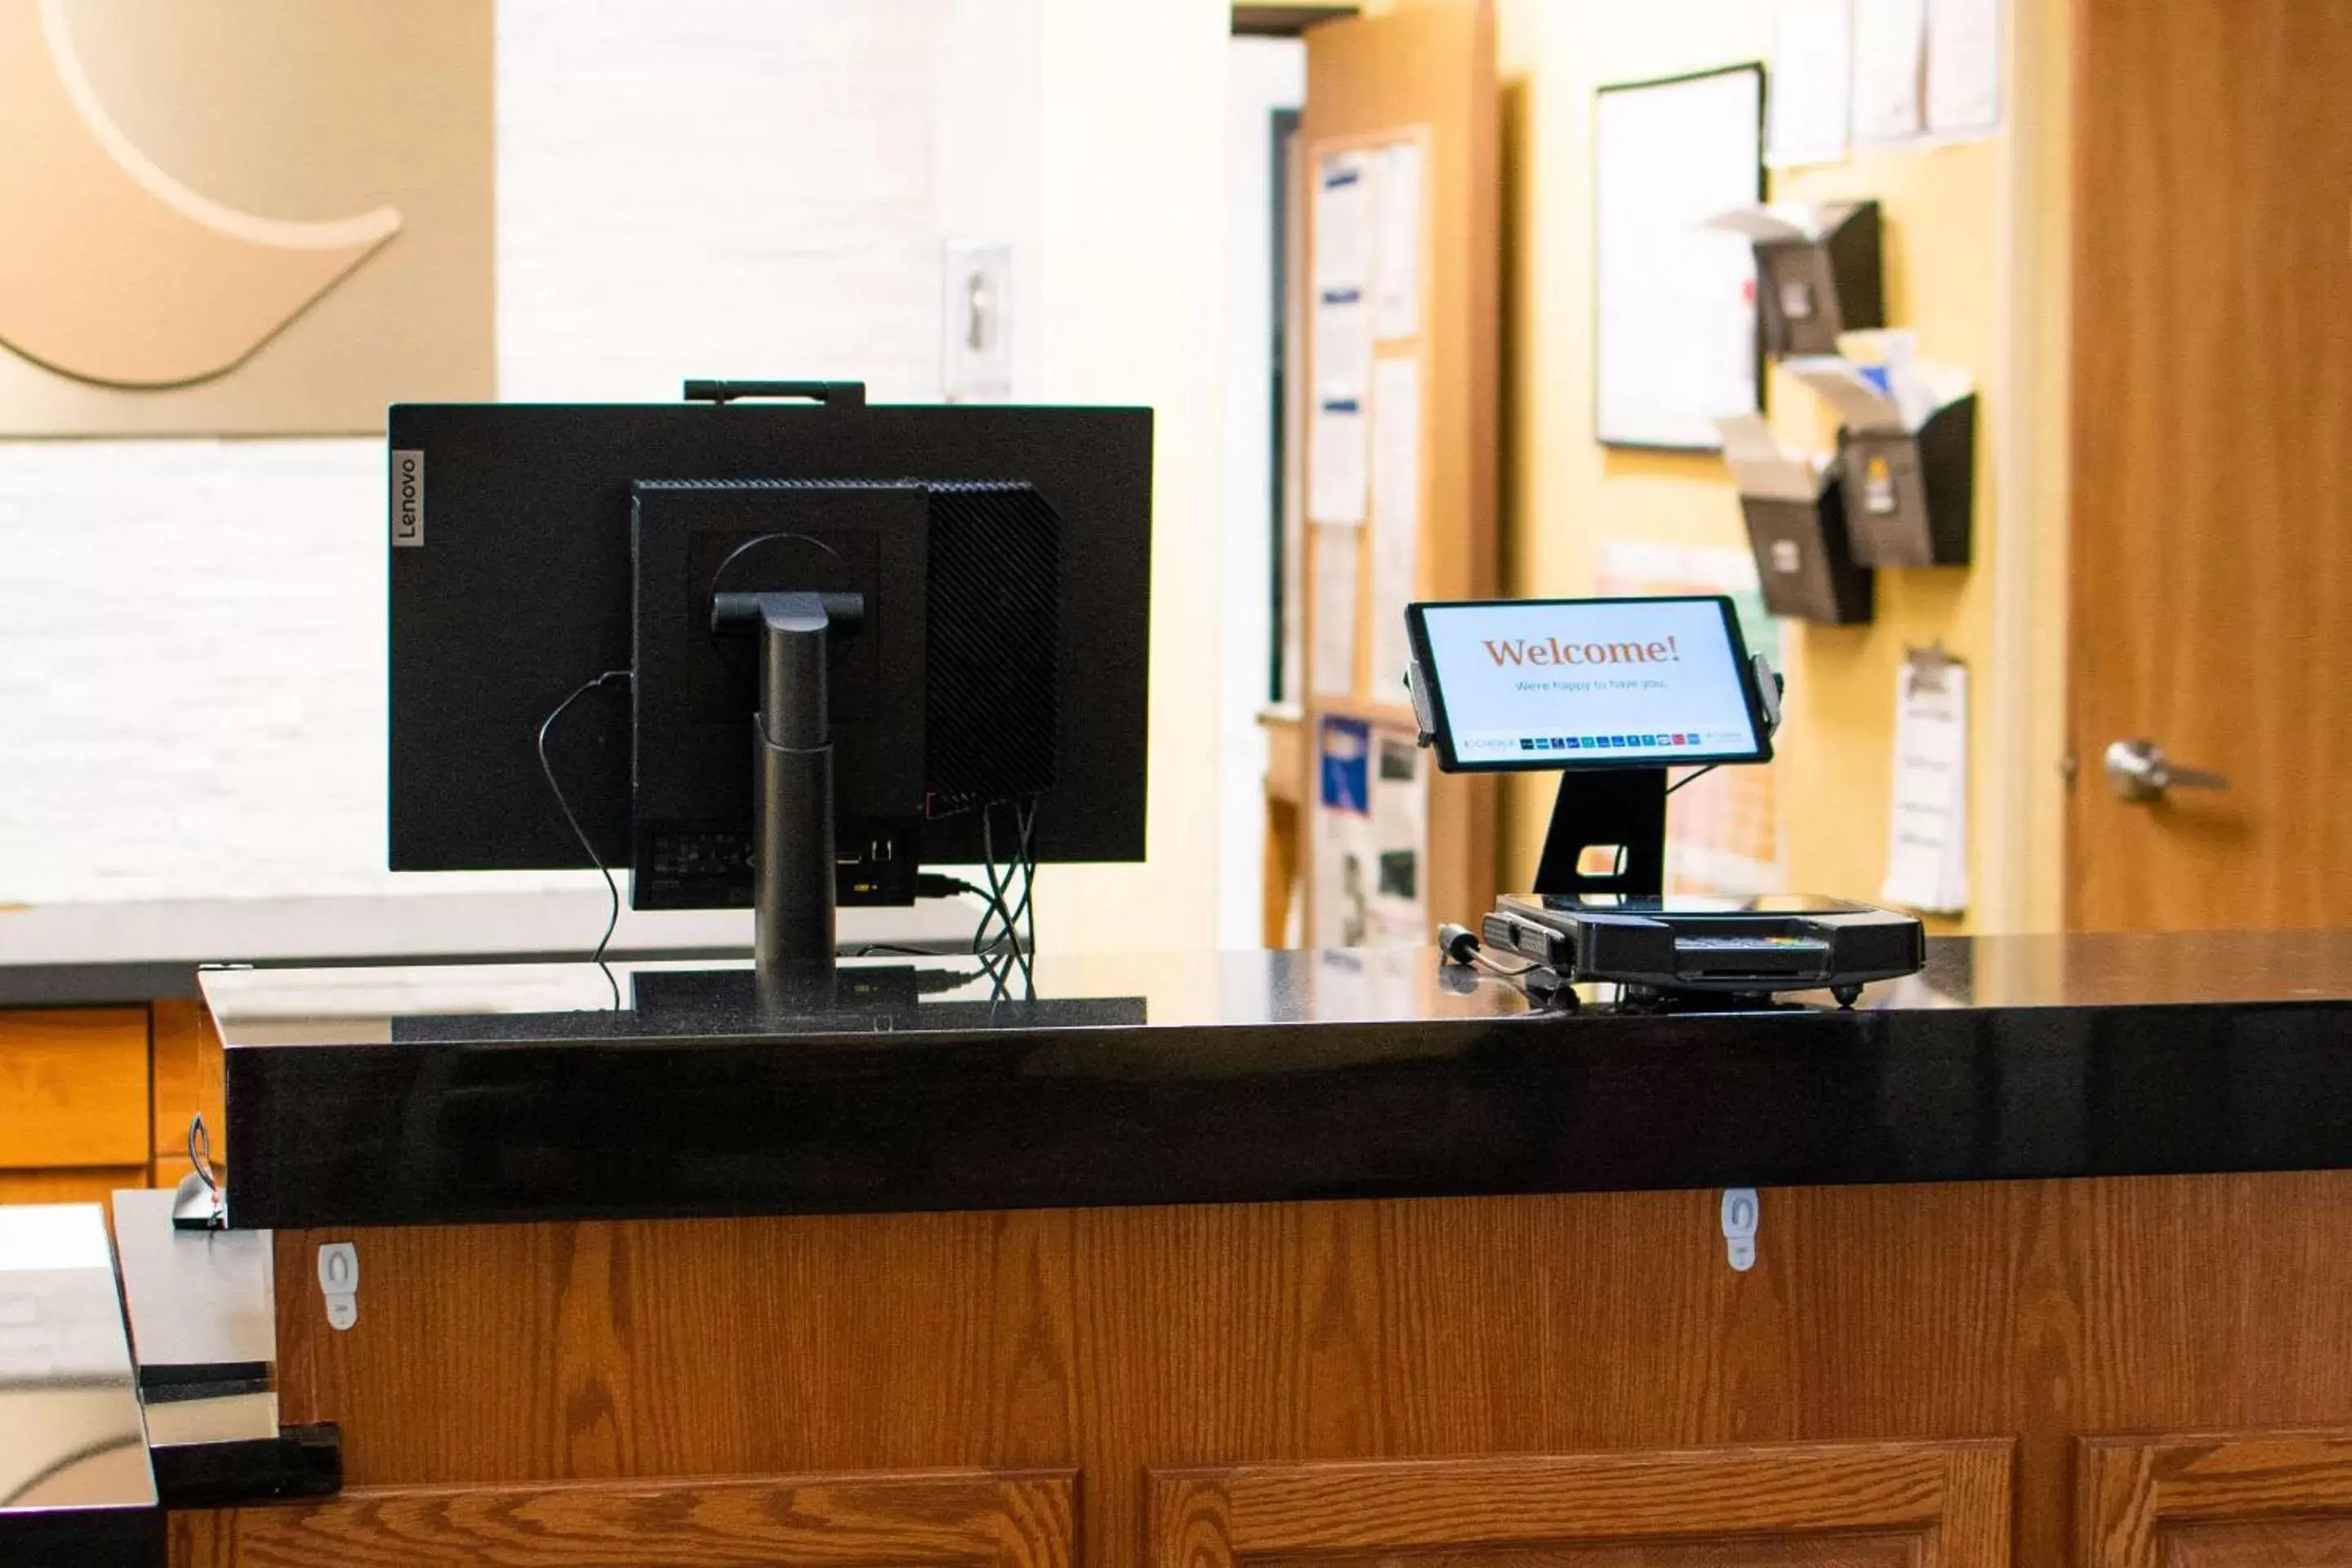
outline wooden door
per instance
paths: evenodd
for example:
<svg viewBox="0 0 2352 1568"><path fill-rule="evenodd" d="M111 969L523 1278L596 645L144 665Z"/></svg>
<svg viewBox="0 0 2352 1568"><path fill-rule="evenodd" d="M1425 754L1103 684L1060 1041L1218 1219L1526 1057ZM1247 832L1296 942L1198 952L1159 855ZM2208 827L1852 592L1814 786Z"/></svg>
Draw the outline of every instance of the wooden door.
<svg viewBox="0 0 2352 1568"><path fill-rule="evenodd" d="M2012 1445L2004 1439L1639 1450L1487 1459L1243 1466L1152 1473L1144 1568L1345 1568L1405 1560L1454 1568L1712 1568L1731 1562L1755 1568L2006 1568L2011 1547Z"/></svg>
<svg viewBox="0 0 2352 1568"><path fill-rule="evenodd" d="M2078 1455L2076 1547L2073 1568L2313 1568L2352 1562L2352 1430L2317 1433L2095 1437L2082 1442Z"/></svg>
<svg viewBox="0 0 2352 1568"><path fill-rule="evenodd" d="M1398 668L1379 668L1373 653L1386 642L1375 626L1402 626L1402 608L1382 595L1380 450L1371 440L1370 496L1360 524L1335 523L1318 514L1317 406L1334 391L1373 400L1368 426L1379 422L1381 364L1412 361L1420 410L1411 598L1490 596L1499 581L1496 426L1500 384L1500 102L1496 83L1493 0L1405 0L1375 13L1307 29L1307 91L1300 120L1297 200L1307 222L1303 276L1306 353L1286 358L1303 370L1304 529L1304 744L1310 796L1302 814L1307 945L1336 940L1318 912L1318 883L1340 881L1317 836L1317 752L1325 718L1363 722L1410 740L1414 721ZM1317 187L1328 160L1380 156L1407 144L1420 149L1416 322L1410 332L1372 333L1367 369L1342 386L1332 375L1343 356L1323 338L1317 299L1328 236L1318 232ZM1414 876L1429 921L1476 921L1494 901L1497 797L1493 779L1437 774L1426 752L1420 764L1427 782L1425 839ZM1336 553L1353 557L1347 668L1324 668L1320 618L1337 601L1318 597Z"/></svg>
<svg viewBox="0 0 2352 1568"><path fill-rule="evenodd" d="M880 1476L393 1489L356 1491L322 1502L173 1515L172 1522L172 1568L401 1568L496 1563L513 1568L604 1568L625 1563L652 1568L709 1568L818 1563L842 1568L953 1564L957 1568L1070 1568L1075 1562L1076 1486L1068 1474L908 1473Z"/></svg>
<svg viewBox="0 0 2352 1568"><path fill-rule="evenodd" d="M2336 798L2352 770L2352 121L2343 87L2352 77L2352 5L2336 0L2077 0L2071 507L2068 923L2082 930L2352 924L2352 817ZM2226 790L2177 787L2150 801L2121 799L2105 774L2111 742L2154 741L2179 763L2224 774Z"/></svg>

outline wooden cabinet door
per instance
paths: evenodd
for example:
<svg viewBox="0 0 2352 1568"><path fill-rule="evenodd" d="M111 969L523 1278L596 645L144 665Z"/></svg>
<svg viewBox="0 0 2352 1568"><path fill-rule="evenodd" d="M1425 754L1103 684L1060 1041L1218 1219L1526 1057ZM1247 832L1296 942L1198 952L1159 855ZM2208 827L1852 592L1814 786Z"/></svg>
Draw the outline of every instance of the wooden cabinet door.
<svg viewBox="0 0 2352 1568"><path fill-rule="evenodd" d="M2352 1430L2318 1433L2091 1437L2082 1440L2078 1454L2076 1568L2311 1568L2352 1563Z"/></svg>
<svg viewBox="0 0 2352 1568"><path fill-rule="evenodd" d="M954 1564L961 1568L1068 1568L1075 1561L1076 1482L1070 1474L940 1471L851 1477L778 1478L362 1489L318 1503L173 1515L172 1522L172 1568L404 1568L493 1563L512 1568L740 1568L759 1564L824 1564L835 1568Z"/></svg>
<svg viewBox="0 0 2352 1568"><path fill-rule="evenodd" d="M149 1020L144 1007L0 1011L0 1166L30 1170L116 1170L150 1162Z"/></svg>
<svg viewBox="0 0 2352 1568"><path fill-rule="evenodd" d="M2012 1446L2008 1439L1639 1450L1482 1459L1261 1465L1153 1472L1148 1480L1147 1568L1227 1568L1246 1559L1253 1568L1332 1568L1391 1562L1406 1553L1421 1568L1716 1568L1729 1562L1752 1568L2004 1568L2011 1553Z"/></svg>

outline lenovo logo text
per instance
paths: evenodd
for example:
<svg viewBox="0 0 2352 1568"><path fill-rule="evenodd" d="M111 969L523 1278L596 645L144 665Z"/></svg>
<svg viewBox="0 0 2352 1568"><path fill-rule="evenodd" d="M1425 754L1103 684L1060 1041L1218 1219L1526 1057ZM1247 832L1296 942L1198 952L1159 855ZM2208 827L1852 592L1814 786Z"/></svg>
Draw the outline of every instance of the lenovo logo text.
<svg viewBox="0 0 2352 1568"><path fill-rule="evenodd" d="M423 546L423 478L424 454L421 450L396 450L392 453L392 494L393 545L397 548Z"/></svg>

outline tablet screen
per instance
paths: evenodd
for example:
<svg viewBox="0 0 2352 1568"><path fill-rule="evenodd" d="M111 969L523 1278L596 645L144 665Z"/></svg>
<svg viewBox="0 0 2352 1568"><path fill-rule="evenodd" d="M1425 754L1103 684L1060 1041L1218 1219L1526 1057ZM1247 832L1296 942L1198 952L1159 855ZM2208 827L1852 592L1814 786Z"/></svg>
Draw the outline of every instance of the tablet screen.
<svg viewBox="0 0 2352 1568"><path fill-rule="evenodd" d="M1416 605L1408 613L1418 666L1429 682L1441 758L1451 769L1640 766L1769 759L1769 737L1759 719L1748 663L1727 598L1698 597Z"/></svg>

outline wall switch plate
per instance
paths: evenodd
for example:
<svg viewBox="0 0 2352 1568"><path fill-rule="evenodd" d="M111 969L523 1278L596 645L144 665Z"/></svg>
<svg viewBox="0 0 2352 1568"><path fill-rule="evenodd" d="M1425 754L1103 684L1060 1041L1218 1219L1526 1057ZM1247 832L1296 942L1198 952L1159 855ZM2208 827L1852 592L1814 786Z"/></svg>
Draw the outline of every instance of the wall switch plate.
<svg viewBox="0 0 2352 1568"><path fill-rule="evenodd" d="M944 247L942 279L942 396L949 403L1003 403L1013 399L1012 247L1000 242L951 241Z"/></svg>

